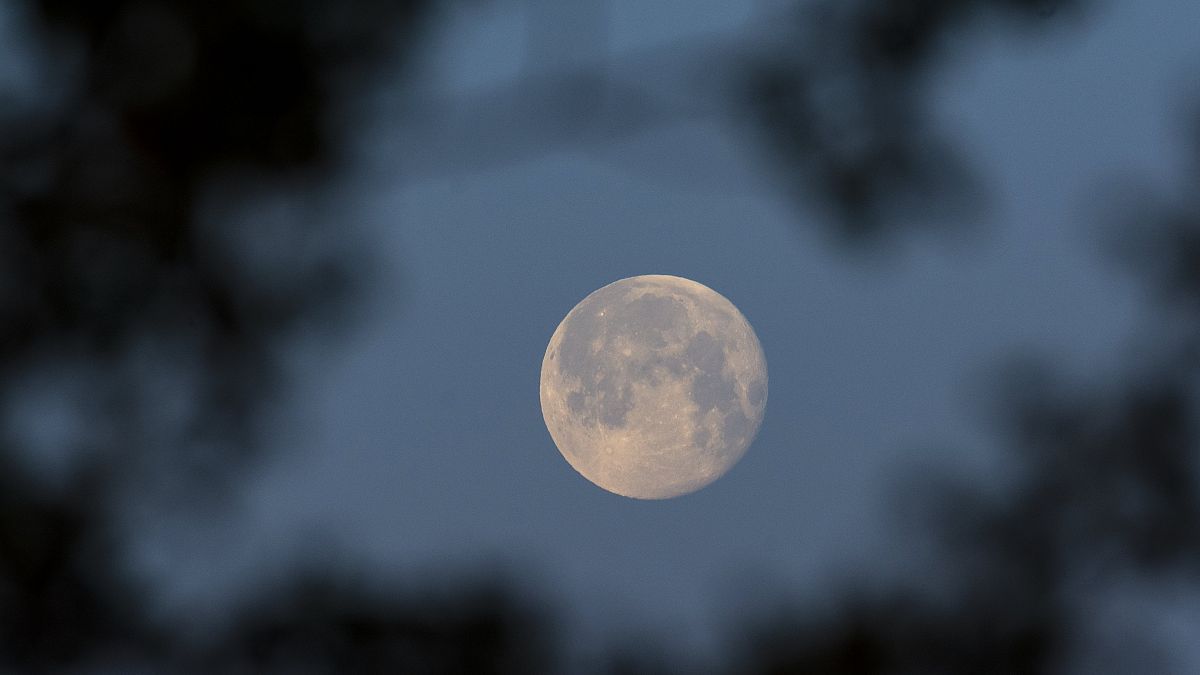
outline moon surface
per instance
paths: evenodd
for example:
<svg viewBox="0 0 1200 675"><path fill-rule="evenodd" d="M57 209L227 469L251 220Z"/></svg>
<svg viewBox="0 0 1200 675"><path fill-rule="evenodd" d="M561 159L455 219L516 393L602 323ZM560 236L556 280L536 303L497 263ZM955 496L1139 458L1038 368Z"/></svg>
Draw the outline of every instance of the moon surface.
<svg viewBox="0 0 1200 675"><path fill-rule="evenodd" d="M744 454L760 427L767 398L767 369L761 346L750 324L730 301L702 284L676 276L647 275L621 279L588 295L566 315L551 337L542 362L540 396L544 421L558 449L574 469L598 486L616 494L639 499L664 499L697 491L725 474Z"/></svg>

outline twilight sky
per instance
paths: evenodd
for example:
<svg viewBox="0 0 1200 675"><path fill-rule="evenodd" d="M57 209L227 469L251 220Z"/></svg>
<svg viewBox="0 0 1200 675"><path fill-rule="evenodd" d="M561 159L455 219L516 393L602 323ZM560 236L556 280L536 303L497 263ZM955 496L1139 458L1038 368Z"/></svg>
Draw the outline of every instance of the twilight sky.
<svg viewBox="0 0 1200 675"><path fill-rule="evenodd" d="M238 521L181 544L164 521L145 548L147 570L162 579L169 604L192 610L211 601L212 589L259 583L287 560L332 543L337 558L403 584L412 572L465 575L498 567L564 612L584 648L640 635L703 654L741 608L783 593L813 599L854 579L902 574L909 544L887 512L901 477L922 466L977 472L982 482L996 469L997 439L985 420L990 378L1007 357L1033 349L1083 378L1120 366L1139 318L1138 289L1128 278L1113 275L1093 228L1104 214L1096 199L1106 177L1130 174L1171 182L1182 164L1177 110L1200 65L1200 6L1192 0L1110 2L1080 27L1061 26L1045 38L999 31L971 43L935 77L934 110L985 179L992 207L975 229L951 236L915 231L860 255L846 255L811 213L787 199L744 130L719 115L681 121L598 147L566 143L508 161L474 164L470 147L434 161L412 149L430 140L407 115L403 95L386 90L364 110L357 165L325 198L352 209L329 218L361 227L379 265L357 328L331 345L302 342L292 356L302 384L275 419L282 461L267 463L230 508ZM550 333L577 301L606 283L636 274L673 274L697 280L731 299L755 327L767 358L771 385L765 421L755 444L731 473L699 493L664 502L637 502L602 491L575 473L559 455L543 425L538 402L538 370ZM524 16L514 2L460 9L417 70L427 91L468 96L519 76L527 49ZM755 18L769 3L685 0L652 3L612 0L604 42L614 63L632 51L754 35ZM284 186L247 219L287 218L312 199Z"/></svg>

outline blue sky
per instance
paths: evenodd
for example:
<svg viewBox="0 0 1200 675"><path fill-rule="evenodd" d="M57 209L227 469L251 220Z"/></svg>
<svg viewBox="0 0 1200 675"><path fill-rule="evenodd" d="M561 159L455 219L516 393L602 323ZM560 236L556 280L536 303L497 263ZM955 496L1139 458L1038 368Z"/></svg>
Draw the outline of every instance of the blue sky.
<svg viewBox="0 0 1200 675"><path fill-rule="evenodd" d="M1182 166L1177 112L1200 64L1200 5L1188 0L1110 3L1080 27L1063 29L1043 39L1001 32L968 46L934 78L933 111L970 156L989 188L992 208L977 228L957 237L917 232L885 245L880 255L848 256L826 234L819 215L788 200L735 120L689 120L590 150L565 145L517 162L410 175L402 142L407 124L394 91L384 91L367 109L358 163L327 197L346 208L332 216L360 227L376 252L379 268L358 328L331 346L302 342L290 356L301 385L273 420L281 450L229 507L239 523L183 545L164 532L148 534L146 565L178 608L207 603L213 588L256 584L289 559L332 541L348 563L401 582L447 572L448 579L497 566L565 612L579 644L594 645L639 635L703 654L737 609L781 594L817 600L849 578L885 579L906 569L910 546L889 517L890 498L908 467L937 466L987 479L1000 469L997 440L984 415L991 379L1004 359L1029 348L1049 356L1069 373L1093 378L1131 358L1130 336L1142 321L1139 290L1129 279L1113 275L1094 233L1103 216L1097 193L1105 178L1129 172L1169 182ZM538 404L538 368L556 323L586 294L618 278L650 273L688 276L734 301L756 329L768 361L771 385L764 426L746 456L730 474L698 493L666 502L630 501L595 488L563 462L544 427ZM454 14L419 70L428 91L469 94L521 74L525 32L520 7L502 2ZM745 31L768 2L610 2L609 59L634 50ZM267 199L289 204L300 197L284 189Z"/></svg>

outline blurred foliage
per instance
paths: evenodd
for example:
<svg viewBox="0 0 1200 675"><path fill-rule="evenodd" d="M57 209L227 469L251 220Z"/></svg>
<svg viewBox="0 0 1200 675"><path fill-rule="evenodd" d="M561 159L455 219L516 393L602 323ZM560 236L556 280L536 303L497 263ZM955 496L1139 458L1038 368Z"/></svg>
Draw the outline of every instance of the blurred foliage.
<svg viewBox="0 0 1200 675"><path fill-rule="evenodd" d="M1090 0L863 0L847 2L798 3L794 19L782 25L781 48L769 50L747 67L743 90L750 113L757 118L762 141L785 186L804 202L822 206L835 232L853 243L903 228L964 223L986 202L986 189L973 174L970 163L939 130L928 109L928 84L942 63L951 60L964 37L1002 19L1030 29L1088 8Z"/></svg>

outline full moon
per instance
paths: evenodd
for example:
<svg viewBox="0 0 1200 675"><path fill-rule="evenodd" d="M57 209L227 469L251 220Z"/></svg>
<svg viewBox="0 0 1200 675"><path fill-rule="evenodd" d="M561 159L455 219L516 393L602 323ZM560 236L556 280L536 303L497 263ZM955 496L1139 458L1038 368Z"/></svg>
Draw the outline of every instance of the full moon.
<svg viewBox="0 0 1200 675"><path fill-rule="evenodd" d="M700 283L674 276L646 275L619 280L591 293L567 314L551 337L542 362L540 392L542 415L555 444L569 464L591 482L613 493L639 499L665 499L697 491L724 475L744 454L761 425L767 397L767 370L761 346L748 321L728 299Z"/></svg>

